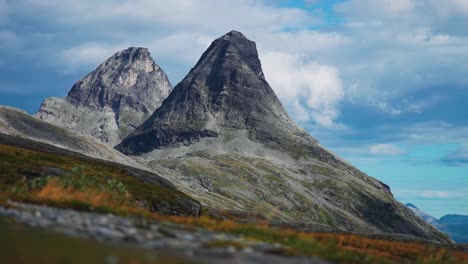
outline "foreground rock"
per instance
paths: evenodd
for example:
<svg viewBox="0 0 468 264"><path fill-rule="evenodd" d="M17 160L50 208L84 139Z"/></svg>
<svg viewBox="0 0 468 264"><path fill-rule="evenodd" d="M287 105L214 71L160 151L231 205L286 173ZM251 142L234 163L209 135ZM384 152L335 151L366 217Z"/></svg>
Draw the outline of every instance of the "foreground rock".
<svg viewBox="0 0 468 264"><path fill-rule="evenodd" d="M212 232L201 229L194 229L169 223L155 222L147 222L141 219L126 218L109 215L90 213L85 213L67 209L59 209L42 206L14 203L12 208L6 208L0 207L0 217L8 217L13 218L18 222L36 228L51 230L75 237L92 239L107 243L121 243L139 247L156 252L163 251L167 254L172 254L178 258L185 257L197 263L298 263L323 264L327 262L315 258L295 257L285 257L277 255L271 252L280 252L281 246L247 240L231 235ZM224 246L212 247L222 240L224 244L232 243L238 245L243 245L241 249L231 246Z"/></svg>
<svg viewBox="0 0 468 264"><path fill-rule="evenodd" d="M48 98L44 100L36 116L41 119L56 125L92 136L107 144L114 146L133 131L146 120L170 93L172 87L165 73L155 62L146 48L131 47L115 54L107 60L96 69L74 85L66 98Z"/></svg>
<svg viewBox="0 0 468 264"><path fill-rule="evenodd" d="M126 138L116 147L125 154L142 157L152 169L169 178L181 188L203 203L213 208L258 212L268 217L286 222L311 222L338 230L368 233L400 233L437 241L448 242L447 238L395 199L388 186L365 174L325 149L314 139L291 120L265 78L257 52L255 43L249 40L241 32L232 31L214 41L187 76L176 86L171 94L147 121Z"/></svg>

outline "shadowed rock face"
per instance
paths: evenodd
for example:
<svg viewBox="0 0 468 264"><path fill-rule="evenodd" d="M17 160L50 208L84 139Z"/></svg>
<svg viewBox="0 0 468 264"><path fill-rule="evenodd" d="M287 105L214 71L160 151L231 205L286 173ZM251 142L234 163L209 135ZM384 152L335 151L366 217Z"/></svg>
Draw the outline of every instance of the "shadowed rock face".
<svg viewBox="0 0 468 264"><path fill-rule="evenodd" d="M158 148L183 144L189 144L205 137L217 137L229 130L247 130L249 139L277 148L282 148L289 144L312 144L316 141L300 128L295 125L291 120L273 91L265 79L258 56L255 43L247 39L239 32L233 31L215 40L201 58L197 64L175 89L166 102L143 125L120 144L118 148L126 154L139 154L148 152Z"/></svg>
<svg viewBox="0 0 468 264"><path fill-rule="evenodd" d="M254 43L238 32L232 31L214 41L195 66L147 121L119 144L116 148L126 154L141 156L148 166L168 178L184 191L188 192L204 204L216 208L260 213L271 219L289 222L298 221L312 223L336 230L370 233L401 233L439 241L448 241L444 236L422 220L394 198L388 186L368 176L323 148L308 134L290 119L273 91L265 79Z"/></svg>
<svg viewBox="0 0 468 264"><path fill-rule="evenodd" d="M65 99L51 98L44 100L36 116L41 119L59 126L96 137L103 142L114 146L133 131L147 119L169 94L172 89L171 85L165 73L155 62L146 48L138 48L132 47L115 54L97 68L75 84Z"/></svg>

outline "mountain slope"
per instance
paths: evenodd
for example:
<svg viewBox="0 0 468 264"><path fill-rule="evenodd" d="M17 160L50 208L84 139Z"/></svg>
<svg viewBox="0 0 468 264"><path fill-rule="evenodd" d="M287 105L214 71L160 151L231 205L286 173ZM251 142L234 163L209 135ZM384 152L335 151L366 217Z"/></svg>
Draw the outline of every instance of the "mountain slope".
<svg viewBox="0 0 468 264"><path fill-rule="evenodd" d="M16 183L23 183L28 180L49 176L66 177L73 177L65 173L81 166L91 173L88 177L110 179L108 178L118 179L126 185L128 191L139 203L143 207L149 210L169 214L197 216L200 212L200 204L192 198L177 190L173 184L157 174L118 163L88 157L80 153L64 149L51 145L16 136L0 133L0 193L10 192ZM54 199L52 195L49 199Z"/></svg>
<svg viewBox="0 0 468 264"><path fill-rule="evenodd" d="M78 135L71 131L51 124L38 119L19 109L4 106L0 106L0 133L8 135L17 136L45 143L66 149L81 153L87 156L107 160L124 164L140 168L143 167L133 160L129 158L107 145L100 142L96 139L90 136Z"/></svg>
<svg viewBox="0 0 468 264"><path fill-rule="evenodd" d="M155 63L147 49L132 47L116 53L97 68L75 84L65 99L55 98L48 98L44 100L36 116L41 119L50 123L95 137L104 143L114 146L148 118L169 94L172 89L171 85L164 71Z"/></svg>
<svg viewBox="0 0 468 264"><path fill-rule="evenodd" d="M311 222L345 231L373 233L403 233L439 241L448 241L445 237L403 205L394 199L388 186L366 175L320 146L318 142L292 121L264 77L255 44L239 32L233 31L214 41L183 81L176 86L171 94L147 121L119 144L116 148L126 154L139 156L145 159L148 166L166 177L203 203L213 207L263 213L269 218L277 220Z"/></svg>

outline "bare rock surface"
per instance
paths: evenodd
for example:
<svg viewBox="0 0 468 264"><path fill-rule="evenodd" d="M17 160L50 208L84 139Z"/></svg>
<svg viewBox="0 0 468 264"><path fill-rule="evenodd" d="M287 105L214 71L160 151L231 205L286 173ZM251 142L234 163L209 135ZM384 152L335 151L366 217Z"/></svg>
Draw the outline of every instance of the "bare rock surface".
<svg viewBox="0 0 468 264"><path fill-rule="evenodd" d="M114 146L145 121L171 92L172 87L165 73L155 62L146 48L131 47L115 54L103 63L95 70L73 85L66 98L48 98L44 100L36 116L40 119L56 125L94 137L104 143Z"/></svg>

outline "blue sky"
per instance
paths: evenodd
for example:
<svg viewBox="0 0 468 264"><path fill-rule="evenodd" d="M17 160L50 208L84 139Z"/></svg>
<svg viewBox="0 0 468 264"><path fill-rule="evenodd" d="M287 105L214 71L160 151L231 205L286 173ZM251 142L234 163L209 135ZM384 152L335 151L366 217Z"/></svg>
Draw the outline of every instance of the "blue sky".
<svg viewBox="0 0 468 264"><path fill-rule="evenodd" d="M242 0L230 1L196 0L189 1L135 0L70 1L56 0L0 0L0 104L15 106L34 114L44 97L64 97L74 83L112 54L129 46L147 46L156 60L166 72L174 85L186 74L213 39L233 29L239 30L257 43L266 77L292 117L326 147L345 158L367 173L389 184L398 199L403 202L411 202L437 217L450 213L468 214L468 108L466 104L468 91L468 27L468 0L304 0L290 1Z"/></svg>

